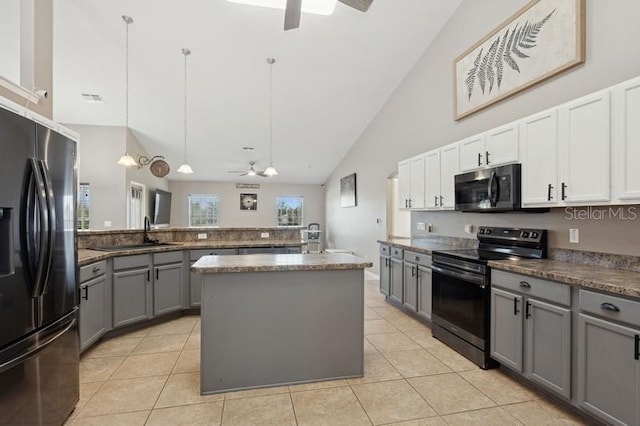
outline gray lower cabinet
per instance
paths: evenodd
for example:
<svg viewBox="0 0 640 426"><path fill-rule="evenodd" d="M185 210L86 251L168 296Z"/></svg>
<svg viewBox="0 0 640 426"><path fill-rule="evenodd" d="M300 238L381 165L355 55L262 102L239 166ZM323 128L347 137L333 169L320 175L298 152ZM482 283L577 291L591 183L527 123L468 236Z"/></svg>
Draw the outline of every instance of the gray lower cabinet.
<svg viewBox="0 0 640 426"><path fill-rule="evenodd" d="M175 263L166 265L154 266L153 300L154 312L155 316L177 311L182 310L182 285L183 267L182 263Z"/></svg>
<svg viewBox="0 0 640 426"><path fill-rule="evenodd" d="M190 278L189 289L189 301L191 307L199 307L201 303L202 275L194 272L190 272L189 276ZM221 249L209 249L191 250L189 256L191 266L199 259L203 256L210 255L235 255L239 253L236 248L223 248Z"/></svg>
<svg viewBox="0 0 640 426"><path fill-rule="evenodd" d="M136 255L133 256L114 257L113 289L113 324L114 328L123 326L153 318L153 310L152 308L153 298L150 257L149 255Z"/></svg>
<svg viewBox="0 0 640 426"><path fill-rule="evenodd" d="M286 254L301 254L302 252L302 247L300 246L288 246L286 247L285 248Z"/></svg>
<svg viewBox="0 0 640 426"><path fill-rule="evenodd" d="M418 291L418 299L417 314L426 319L431 320L432 306L432 271L430 268L423 266L417 266L418 279L417 283Z"/></svg>
<svg viewBox="0 0 640 426"><path fill-rule="evenodd" d="M414 264L405 261L404 264L403 289L403 302L404 306L415 312L417 311L418 287L417 282L419 273L418 272L418 266Z"/></svg>
<svg viewBox="0 0 640 426"><path fill-rule="evenodd" d="M640 302L631 301L611 296L580 290L580 313L578 319L578 403L581 408L598 417L608 424L617 425L640 425Z"/></svg>
<svg viewBox="0 0 640 426"><path fill-rule="evenodd" d="M431 271L430 267L432 260L431 256L408 250L404 250L403 258L404 260L404 306L410 310L417 313L424 318L431 319Z"/></svg>
<svg viewBox="0 0 640 426"><path fill-rule="evenodd" d="M390 291L389 298L394 301L399 303L403 303L403 261L392 257L389 264L390 266Z"/></svg>
<svg viewBox="0 0 640 426"><path fill-rule="evenodd" d="M81 268L81 279L88 275L97 276L81 283L80 288L79 326L80 342L80 349L83 351L95 342L108 331L109 327L107 315L108 287L107 275L105 274L106 266L106 261L91 264Z"/></svg>
<svg viewBox="0 0 640 426"><path fill-rule="evenodd" d="M386 296L389 296L390 292L390 257L386 256L380 256L380 269L379 286L380 292Z"/></svg>
<svg viewBox="0 0 640 426"><path fill-rule="evenodd" d="M561 294L559 300L567 306L570 304L570 289L567 285L496 271L494 275L491 293L491 321L490 344L491 356L502 364L563 397L571 399L571 308L539 299ZM497 288L501 284L508 288Z"/></svg>

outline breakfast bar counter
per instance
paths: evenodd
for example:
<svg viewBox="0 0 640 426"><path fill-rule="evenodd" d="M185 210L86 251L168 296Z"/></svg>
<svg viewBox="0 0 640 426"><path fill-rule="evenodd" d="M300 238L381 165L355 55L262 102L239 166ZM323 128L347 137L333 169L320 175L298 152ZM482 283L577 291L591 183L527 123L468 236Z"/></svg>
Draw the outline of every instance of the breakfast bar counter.
<svg viewBox="0 0 640 426"><path fill-rule="evenodd" d="M200 273L202 281L201 330L201 393L206 394L270 386L359 377L363 376L364 290L364 268L371 267L373 263L350 254L262 254L238 256L204 256L192 266L192 271Z"/></svg>

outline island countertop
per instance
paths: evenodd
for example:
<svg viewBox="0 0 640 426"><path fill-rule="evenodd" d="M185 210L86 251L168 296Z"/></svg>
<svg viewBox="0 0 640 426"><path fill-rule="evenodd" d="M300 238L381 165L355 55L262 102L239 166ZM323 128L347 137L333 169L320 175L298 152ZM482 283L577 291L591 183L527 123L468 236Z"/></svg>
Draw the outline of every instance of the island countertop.
<svg viewBox="0 0 640 426"><path fill-rule="evenodd" d="M296 271L360 269L372 267L372 262L360 257L345 253L337 253L333 254L264 254L217 256L203 256L191 267L191 271L205 274L216 273L268 272L275 271Z"/></svg>

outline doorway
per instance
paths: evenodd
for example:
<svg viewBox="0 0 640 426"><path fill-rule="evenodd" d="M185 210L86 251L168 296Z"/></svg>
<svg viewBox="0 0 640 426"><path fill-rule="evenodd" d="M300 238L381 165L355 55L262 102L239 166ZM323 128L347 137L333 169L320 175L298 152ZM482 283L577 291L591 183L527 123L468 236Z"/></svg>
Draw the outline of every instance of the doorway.
<svg viewBox="0 0 640 426"><path fill-rule="evenodd" d="M397 174L397 172L395 172L387 178L386 185L386 206L387 220L386 224L387 228L387 237L411 238L411 212L399 209L400 204L399 199L399 184Z"/></svg>
<svg viewBox="0 0 640 426"><path fill-rule="evenodd" d="M128 207L127 210L127 219L128 229L140 229L144 227L144 218L146 214L145 205L146 207L146 185L132 181L131 180L128 194L129 194L127 202Z"/></svg>

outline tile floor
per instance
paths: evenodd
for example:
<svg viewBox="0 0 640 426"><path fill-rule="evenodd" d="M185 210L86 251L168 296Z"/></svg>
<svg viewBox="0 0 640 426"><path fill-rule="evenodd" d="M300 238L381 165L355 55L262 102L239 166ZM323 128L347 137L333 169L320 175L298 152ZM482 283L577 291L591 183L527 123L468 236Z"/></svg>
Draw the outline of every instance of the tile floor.
<svg viewBox="0 0 640 426"><path fill-rule="evenodd" d="M378 291L378 281L367 280L365 292L365 374L363 378L244 391L206 396L199 395L199 316L187 316L104 341L83 355L80 368L81 388L80 402L67 425L365 425L395 424L408 426L481 424L498 425L584 424L582 421L497 370L484 371L433 338L428 328L387 303Z"/></svg>

